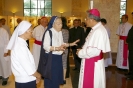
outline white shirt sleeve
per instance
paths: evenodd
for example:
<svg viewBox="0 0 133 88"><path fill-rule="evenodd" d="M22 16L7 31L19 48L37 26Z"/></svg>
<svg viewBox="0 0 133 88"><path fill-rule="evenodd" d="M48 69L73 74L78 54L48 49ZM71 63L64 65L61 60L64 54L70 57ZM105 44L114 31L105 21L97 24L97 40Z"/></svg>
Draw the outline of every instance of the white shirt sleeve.
<svg viewBox="0 0 133 88"><path fill-rule="evenodd" d="M49 33L49 31L47 31L44 37L43 48L48 52L50 52L50 48L51 48L50 44L51 40Z"/></svg>
<svg viewBox="0 0 133 88"><path fill-rule="evenodd" d="M89 58L97 56L100 54L101 50L100 50L96 48L90 47L86 47L88 48L84 48L79 51L78 56L81 58L85 58L83 59L88 58Z"/></svg>
<svg viewBox="0 0 133 88"><path fill-rule="evenodd" d="M25 71L28 75L32 75L36 72L36 68L34 63L32 63L31 59L32 59L34 58L30 57L29 53L26 48L22 47L19 49L18 49L16 53L17 53L17 57L19 60L19 62L21 66Z"/></svg>

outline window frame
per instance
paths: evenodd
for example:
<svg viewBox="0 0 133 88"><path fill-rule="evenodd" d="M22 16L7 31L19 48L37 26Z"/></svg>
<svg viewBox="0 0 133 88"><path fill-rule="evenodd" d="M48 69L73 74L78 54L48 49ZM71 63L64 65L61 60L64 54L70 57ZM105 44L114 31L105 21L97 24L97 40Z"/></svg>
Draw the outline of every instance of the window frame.
<svg viewBox="0 0 133 88"><path fill-rule="evenodd" d="M121 18L121 11L123 11L124 10L126 15L127 9L127 0L124 1L122 0L120 2L120 20ZM124 9L121 9L121 2L125 2L126 4L126 8ZM123 13L122 15L124 15Z"/></svg>
<svg viewBox="0 0 133 88"><path fill-rule="evenodd" d="M48 16L52 16L52 0L41 0L45 2L44 3L44 5L46 1L50 1L51 3L51 7L49 8L45 8L45 5L44 8L42 8L38 7L38 3L40 0L36 0L37 2L37 8L32 8L31 5L31 1L33 0L30 0L30 8L25 8L24 5L24 3L25 5L24 0L23 1L23 16L26 16L24 11L26 10L24 9L30 9L30 15L28 16L33 16L31 12L31 10L37 9L35 10L37 10L37 14L34 16L46 16L46 14L45 10L50 9L51 10L51 14ZM44 15L39 15L39 10L40 10L43 9L44 11Z"/></svg>

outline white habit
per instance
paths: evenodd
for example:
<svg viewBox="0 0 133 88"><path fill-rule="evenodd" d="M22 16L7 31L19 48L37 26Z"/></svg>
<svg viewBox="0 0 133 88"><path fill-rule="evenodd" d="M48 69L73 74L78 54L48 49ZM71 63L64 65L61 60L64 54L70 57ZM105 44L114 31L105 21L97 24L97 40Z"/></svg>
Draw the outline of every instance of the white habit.
<svg viewBox="0 0 133 88"><path fill-rule="evenodd" d="M12 71L15 77L15 82L22 83L30 82L36 80L36 77L32 76L36 71L36 69L33 56L30 51L29 52L28 46L25 40L19 37L18 36L17 41L15 44L14 49L12 49L11 54L11 63L12 61L11 65Z"/></svg>
<svg viewBox="0 0 133 88"><path fill-rule="evenodd" d="M36 79L36 77L32 75L36 72L36 67L34 61L33 55L31 53L28 48L28 45L24 39L19 37L19 35L21 35L25 33L31 26L31 24L27 21L22 21L17 27L13 33L13 35L11 37L6 49L7 49L11 50L11 68L13 73L15 77L15 82L22 83L27 83L33 81L37 80Z"/></svg>
<svg viewBox="0 0 133 88"><path fill-rule="evenodd" d="M11 74L11 64L10 57L9 56L5 57L4 58L4 53L7 53L8 51L6 48L9 41L9 36L7 32L4 28L0 28L0 76L3 76L1 77L6 78L10 76Z"/></svg>
<svg viewBox="0 0 133 88"><path fill-rule="evenodd" d="M106 58L104 59L105 67L109 67L107 66L112 65L112 57L111 52L107 52L106 54ZM104 25L104 26L107 31L109 37L110 39L111 32L110 34L110 30L107 25Z"/></svg>
<svg viewBox="0 0 133 88"><path fill-rule="evenodd" d="M35 62L36 67L38 68L38 66L40 55L40 51L41 45L40 44L42 40L43 35L47 27L44 28L42 25L40 25L36 27L35 28L33 32L33 38L35 38L35 41L33 45L33 53L32 51Z"/></svg>
<svg viewBox="0 0 133 88"><path fill-rule="evenodd" d="M11 33L10 28L6 25L2 25L3 28L8 32L9 36L10 37L11 37Z"/></svg>
<svg viewBox="0 0 133 88"><path fill-rule="evenodd" d="M105 53L110 51L110 45L109 38L107 32L105 28L101 23L102 22L98 22L93 28L92 26L92 29L86 39L86 41L82 49L79 51L78 55L81 59L82 58L81 66L80 71L79 85L78 88L106 88L105 70L104 61L104 57L103 59L102 53ZM96 58L98 57L99 59Z"/></svg>
<svg viewBox="0 0 133 88"><path fill-rule="evenodd" d="M123 46L124 46L125 41L121 39L119 39L118 46L117 56L116 61L116 66L119 68L124 69L128 69L128 62L127 60L126 65L127 63L126 67L125 65L123 65L124 58L123 57L124 53L123 55L124 50ZM127 22L125 23L120 24L117 31L117 34L119 37L124 36L122 37L127 37L128 32L131 28L132 26L133 25ZM127 58L126 58L128 61L128 51L127 52Z"/></svg>

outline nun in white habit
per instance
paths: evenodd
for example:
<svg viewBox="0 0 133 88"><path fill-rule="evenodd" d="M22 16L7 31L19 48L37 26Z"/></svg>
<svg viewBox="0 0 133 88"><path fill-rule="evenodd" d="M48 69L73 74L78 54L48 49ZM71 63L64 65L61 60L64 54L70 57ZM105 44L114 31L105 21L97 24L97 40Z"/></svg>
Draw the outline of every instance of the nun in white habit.
<svg viewBox="0 0 133 88"><path fill-rule="evenodd" d="M22 21L17 27L14 32L8 44L7 49L11 50L11 68L13 73L15 77L15 88L36 88L36 83L38 83L39 82L41 77L39 73L36 70L36 68L33 56L32 55L28 48L26 41L27 40L31 38L32 38L32 27L30 23L26 21Z"/></svg>

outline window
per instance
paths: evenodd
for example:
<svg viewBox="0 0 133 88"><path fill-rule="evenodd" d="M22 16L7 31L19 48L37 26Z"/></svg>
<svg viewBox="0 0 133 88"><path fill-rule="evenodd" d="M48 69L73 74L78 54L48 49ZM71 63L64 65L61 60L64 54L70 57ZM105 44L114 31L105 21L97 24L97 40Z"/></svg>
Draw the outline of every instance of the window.
<svg viewBox="0 0 133 88"><path fill-rule="evenodd" d="M127 0L121 0L120 5L120 17L121 19L122 15L126 14L126 4Z"/></svg>
<svg viewBox="0 0 133 88"><path fill-rule="evenodd" d="M24 16L51 16L52 12L52 0L24 0Z"/></svg>

